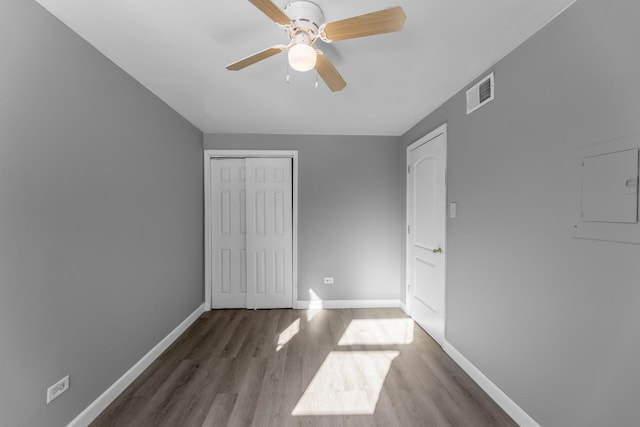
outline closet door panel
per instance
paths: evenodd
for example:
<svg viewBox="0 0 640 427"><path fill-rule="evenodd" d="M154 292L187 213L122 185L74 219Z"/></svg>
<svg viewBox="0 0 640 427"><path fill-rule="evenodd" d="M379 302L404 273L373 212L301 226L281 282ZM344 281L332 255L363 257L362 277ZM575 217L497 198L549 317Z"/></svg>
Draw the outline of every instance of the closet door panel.
<svg viewBox="0 0 640 427"><path fill-rule="evenodd" d="M292 160L288 158L247 158L246 163L246 207L247 227L246 232L247 270L247 308L293 308L292 293L293 280L292 275Z"/></svg>

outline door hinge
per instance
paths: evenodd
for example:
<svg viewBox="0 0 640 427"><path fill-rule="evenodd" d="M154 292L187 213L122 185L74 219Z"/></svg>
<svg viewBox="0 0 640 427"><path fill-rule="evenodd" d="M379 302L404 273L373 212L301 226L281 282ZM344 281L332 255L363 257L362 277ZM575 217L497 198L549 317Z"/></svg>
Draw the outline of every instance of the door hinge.
<svg viewBox="0 0 640 427"><path fill-rule="evenodd" d="M407 228L407 233L410 234L411 228L410 227L412 226L408 225Z"/></svg>
<svg viewBox="0 0 640 427"><path fill-rule="evenodd" d="M408 170L408 174L412 173L411 172L411 165L408 165L408 169L406 170Z"/></svg>

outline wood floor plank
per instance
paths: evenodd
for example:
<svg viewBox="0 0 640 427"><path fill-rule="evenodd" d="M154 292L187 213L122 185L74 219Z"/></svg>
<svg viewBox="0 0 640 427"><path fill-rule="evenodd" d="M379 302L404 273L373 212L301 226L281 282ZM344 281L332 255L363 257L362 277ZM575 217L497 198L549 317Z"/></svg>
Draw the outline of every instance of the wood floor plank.
<svg viewBox="0 0 640 427"><path fill-rule="evenodd" d="M253 421L259 397L261 391L261 387L265 374L268 358L252 357L249 362L246 376L239 391L235 404L229 418L227 426L232 427L250 427Z"/></svg>
<svg viewBox="0 0 640 427"><path fill-rule="evenodd" d="M254 357L270 357L273 353L274 348L277 348L277 345L279 333L277 330L283 310L266 310L267 314L262 329L260 338L257 342L253 354Z"/></svg>
<svg viewBox="0 0 640 427"><path fill-rule="evenodd" d="M144 424L156 426L160 425L167 412L176 406L172 404L174 398L189 382L198 368L197 364L190 360L184 360L178 366L156 391L149 398L144 406L131 420L131 425L144 425Z"/></svg>
<svg viewBox="0 0 640 427"><path fill-rule="evenodd" d="M345 310L215 310L204 314L147 369L92 423L93 427L152 427L251 426L258 427L479 426L512 426L516 425L427 334L398 309L349 309Z"/></svg>
<svg viewBox="0 0 640 427"><path fill-rule="evenodd" d="M221 383L224 378L224 373L230 369L231 363L231 359L216 359L214 363L208 363L206 369L207 375L193 389L193 393L178 415L175 419L173 426L199 427L203 424L213 405L217 397L223 393L218 393Z"/></svg>
<svg viewBox="0 0 640 427"><path fill-rule="evenodd" d="M276 427L282 425L284 420L289 414L284 411L283 403L285 392L285 386L284 382L287 357L287 348L283 346L274 356L270 358L268 363L256 406L254 420L260 420L257 422L254 421L252 425L256 427L267 427L272 426ZM266 424L259 424L266 422Z"/></svg>
<svg viewBox="0 0 640 427"><path fill-rule="evenodd" d="M237 394L229 393L219 393L216 397L211 408L203 422L202 427L225 427L231 414L233 408L237 399Z"/></svg>
<svg viewBox="0 0 640 427"><path fill-rule="evenodd" d="M233 332L227 334L227 342L220 354L220 358L235 358L247 337L251 329L251 327L255 325L255 322L252 323L248 313L243 313L241 314L237 314L240 318L236 328Z"/></svg>

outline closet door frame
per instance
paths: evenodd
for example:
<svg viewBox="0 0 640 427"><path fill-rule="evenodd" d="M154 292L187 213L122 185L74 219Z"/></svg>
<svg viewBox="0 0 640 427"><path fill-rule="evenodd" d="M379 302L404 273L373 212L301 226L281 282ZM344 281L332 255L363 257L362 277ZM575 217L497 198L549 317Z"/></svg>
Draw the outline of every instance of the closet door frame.
<svg viewBox="0 0 640 427"><path fill-rule="evenodd" d="M205 245L204 250L205 254L205 272L204 277L205 311L212 310L212 291L211 287L212 271L211 255L212 247L211 200L211 170L210 165L212 158L291 158L293 175L292 180L293 193L292 198L293 211L292 226L292 238L293 242L292 255L293 272L292 279L292 306L295 310L299 307L297 294L298 286L298 150L218 150L204 150L204 219Z"/></svg>

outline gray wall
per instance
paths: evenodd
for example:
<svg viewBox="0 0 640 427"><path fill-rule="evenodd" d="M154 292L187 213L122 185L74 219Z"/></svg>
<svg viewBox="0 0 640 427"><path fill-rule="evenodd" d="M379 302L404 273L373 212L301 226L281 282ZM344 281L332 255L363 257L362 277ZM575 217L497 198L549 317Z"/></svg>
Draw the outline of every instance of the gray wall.
<svg viewBox="0 0 640 427"><path fill-rule="evenodd" d="M3 0L0 11L0 229L0 425L17 427L62 426L68 423L202 303L202 136L200 132L33 1ZM45 404L46 388L69 373L72 388L49 405Z"/></svg>
<svg viewBox="0 0 640 427"><path fill-rule="evenodd" d="M205 134L204 149L280 149L299 150L299 247L298 300L308 300L310 288L322 299L335 300L364 299L399 299L402 204L401 191L404 180L400 137L360 136L338 136ZM335 285L323 285L324 276L335 276Z"/></svg>
<svg viewBox="0 0 640 427"><path fill-rule="evenodd" d="M449 125L448 196L458 204L458 217L448 221L448 242L447 339L543 426L636 426L640 417L640 370L637 365L640 358L640 262L640 246L570 238L573 153L574 147L640 133L640 56L638 52L640 3L636 1L613 1L581 0L496 65L496 100L467 117L463 92L459 93L403 136L405 146L446 121Z"/></svg>

